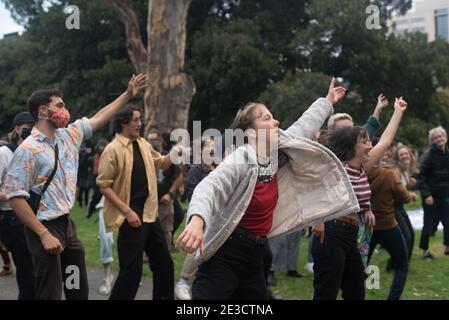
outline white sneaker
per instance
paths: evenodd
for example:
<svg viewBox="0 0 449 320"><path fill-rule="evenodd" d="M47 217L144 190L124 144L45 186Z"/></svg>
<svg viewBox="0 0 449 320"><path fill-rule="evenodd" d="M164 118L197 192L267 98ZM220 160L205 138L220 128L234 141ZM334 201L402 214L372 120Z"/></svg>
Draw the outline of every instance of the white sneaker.
<svg viewBox="0 0 449 320"><path fill-rule="evenodd" d="M114 277L112 273L111 273L105 277L102 281L102 283L99 289L100 294L104 295L108 295L111 291L112 289L112 285L113 279Z"/></svg>
<svg viewBox="0 0 449 320"><path fill-rule="evenodd" d="M312 262L308 262L305 267L306 270L310 273L314 273L313 268L314 263Z"/></svg>
<svg viewBox="0 0 449 320"><path fill-rule="evenodd" d="M187 283L181 281L177 283L175 287L175 298L178 300L192 300L191 288L190 287Z"/></svg>

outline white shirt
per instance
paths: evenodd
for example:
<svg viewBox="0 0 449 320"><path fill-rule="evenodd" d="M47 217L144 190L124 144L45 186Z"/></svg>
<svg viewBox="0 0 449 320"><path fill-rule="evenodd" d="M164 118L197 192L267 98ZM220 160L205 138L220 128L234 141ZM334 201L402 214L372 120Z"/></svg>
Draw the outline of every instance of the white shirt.
<svg viewBox="0 0 449 320"><path fill-rule="evenodd" d="M5 180L7 172L13 156L13 152L6 146L2 146L1 148L0 146L0 192L5 192ZM8 201L0 201L0 210L7 211L11 210Z"/></svg>

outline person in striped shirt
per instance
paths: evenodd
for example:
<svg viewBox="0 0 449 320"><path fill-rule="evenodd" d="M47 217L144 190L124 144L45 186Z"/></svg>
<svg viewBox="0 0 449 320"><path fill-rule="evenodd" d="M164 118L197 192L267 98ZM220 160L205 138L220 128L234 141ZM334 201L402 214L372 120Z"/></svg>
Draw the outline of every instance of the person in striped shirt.
<svg viewBox="0 0 449 320"><path fill-rule="evenodd" d="M393 141L403 114L407 107L407 103L401 98L395 100L395 111L387 127L381 137L377 145L373 148L367 131L360 127L348 127L335 130L328 137L328 146L344 164L360 206L360 212L339 218L314 227L314 239L312 249L314 261L314 300L323 300L336 299L341 287L343 300L361 300L365 298L364 283L365 276L362 258L357 245L357 237L360 221L365 221L373 227L375 221L370 202L371 193L368 181L367 174L381 159L384 153Z"/></svg>

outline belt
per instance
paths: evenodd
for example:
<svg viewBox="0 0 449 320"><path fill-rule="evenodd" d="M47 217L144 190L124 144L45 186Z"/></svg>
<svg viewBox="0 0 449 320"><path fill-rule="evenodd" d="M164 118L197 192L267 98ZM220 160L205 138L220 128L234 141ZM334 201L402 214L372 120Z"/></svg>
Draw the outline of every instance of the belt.
<svg viewBox="0 0 449 320"><path fill-rule="evenodd" d="M234 231L233 233L244 237L255 242L257 244L263 245L264 244L267 242L267 237L265 236L259 236L252 233L246 230L237 227Z"/></svg>
<svg viewBox="0 0 449 320"><path fill-rule="evenodd" d="M331 223L338 224L342 226L349 226L358 229L359 225L357 221L355 221L352 219L344 217L341 217L337 219L334 219L327 222ZM341 219L344 218L346 219Z"/></svg>

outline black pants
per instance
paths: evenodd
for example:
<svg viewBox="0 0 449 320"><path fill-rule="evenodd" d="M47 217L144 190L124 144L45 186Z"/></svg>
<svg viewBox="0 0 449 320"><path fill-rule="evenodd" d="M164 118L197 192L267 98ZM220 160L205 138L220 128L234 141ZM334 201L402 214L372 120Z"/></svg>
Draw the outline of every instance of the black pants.
<svg viewBox="0 0 449 320"><path fill-rule="evenodd" d="M25 234L25 227L17 218L12 211L0 211L0 230L1 240L11 253L16 269L16 279L19 291L18 300L34 300L35 295L34 292L34 284L32 259L26 243Z"/></svg>
<svg viewBox="0 0 449 320"><path fill-rule="evenodd" d="M399 300L405 286L408 274L408 249L400 228L397 226L388 230L382 230L374 231L370 244L368 261L369 261L377 244L381 244L387 251L392 259L392 263L395 268L395 273L388 298L388 300Z"/></svg>
<svg viewBox="0 0 449 320"><path fill-rule="evenodd" d="M77 237L75 224L66 214L54 220L42 222L49 232L60 241L65 250L60 254L50 254L45 251L38 236L32 231L26 228L25 233L28 246L33 261L36 299L41 300L60 300L62 297L62 287L64 287L64 293L67 300L87 300L89 291L85 261L85 254L84 249Z"/></svg>
<svg viewBox="0 0 449 320"><path fill-rule="evenodd" d="M179 202L175 197L173 203L174 208L174 212L173 229L173 234L175 234L178 228L182 222L184 218L184 212Z"/></svg>
<svg viewBox="0 0 449 320"><path fill-rule="evenodd" d="M267 283L268 277L271 271L271 267L273 258L273 254L270 245L266 245L265 248L263 256L263 267L264 277L267 285Z"/></svg>
<svg viewBox="0 0 449 320"><path fill-rule="evenodd" d="M397 205L395 211L395 217L398 223L398 226L401 231L407 247L408 257L409 262L410 260L412 255L415 239L415 233L409 217L406 211L403 206L404 205Z"/></svg>
<svg viewBox="0 0 449 320"><path fill-rule="evenodd" d="M263 244L259 244L241 234L234 232L210 260L200 265L195 279L192 286L192 296L193 300L221 300L236 299L267 300L268 296L263 268L263 257L266 252L267 243Z"/></svg>
<svg viewBox="0 0 449 320"><path fill-rule="evenodd" d="M88 218L96 211L96 205L100 202L102 195L99 188L97 184L95 183L93 187L93 193L92 198L89 204L87 219Z"/></svg>
<svg viewBox="0 0 449 320"><path fill-rule="evenodd" d="M428 250L429 246L429 238L435 223L435 219L441 219L443 224L444 232L444 238L443 242L445 246L449 246L449 197L434 197L434 203L431 207L425 203L425 199L423 199L424 219L424 223L421 235L420 244L420 248L424 250Z"/></svg>
<svg viewBox="0 0 449 320"><path fill-rule="evenodd" d="M346 300L363 300L365 297L365 276L364 267L361 256L357 247L357 234L358 228L348 223L337 220L333 220L325 223L324 240L322 244L318 237L314 236L312 247L312 252L314 263L314 289L313 300L336 300L340 288L342 291L342 297Z"/></svg>
<svg viewBox="0 0 449 320"><path fill-rule="evenodd" d="M143 251L149 256L149 265L153 275L153 300L174 300L174 268L172 259L159 221L152 223L142 223L141 227L137 228L132 228L126 220L120 228L118 238L118 254L120 269L119 274L111 294L110 300L130 300L134 299L137 293L142 276L143 262Z"/></svg>
<svg viewBox="0 0 449 320"><path fill-rule="evenodd" d="M86 206L87 207L89 199L89 193L90 187L78 187L77 201L78 201L80 207ZM84 204L83 202L84 199Z"/></svg>

